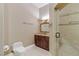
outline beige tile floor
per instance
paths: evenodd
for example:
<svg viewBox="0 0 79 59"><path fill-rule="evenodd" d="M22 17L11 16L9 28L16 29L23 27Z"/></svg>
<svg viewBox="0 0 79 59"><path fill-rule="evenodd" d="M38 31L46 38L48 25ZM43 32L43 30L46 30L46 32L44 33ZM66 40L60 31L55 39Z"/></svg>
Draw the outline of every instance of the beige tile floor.
<svg viewBox="0 0 79 59"><path fill-rule="evenodd" d="M45 50L38 47L34 45L32 45L27 47L26 48L26 52L25 56L51 56L51 53ZM6 56L15 56L13 55L15 54L11 53Z"/></svg>

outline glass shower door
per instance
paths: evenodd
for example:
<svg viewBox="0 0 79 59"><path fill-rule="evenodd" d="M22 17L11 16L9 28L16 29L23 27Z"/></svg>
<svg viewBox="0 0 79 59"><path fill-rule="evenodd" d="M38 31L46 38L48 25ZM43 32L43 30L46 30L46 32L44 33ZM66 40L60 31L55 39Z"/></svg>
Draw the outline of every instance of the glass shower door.
<svg viewBox="0 0 79 59"><path fill-rule="evenodd" d="M64 24L60 25L60 30L62 42L62 46L60 47L60 51L59 55L68 55L66 56L72 55L70 56L75 55L79 55L79 32L78 34L79 30L79 25L78 24L72 25L74 24L62 25Z"/></svg>
<svg viewBox="0 0 79 59"><path fill-rule="evenodd" d="M57 30L59 33L60 34L60 37L59 38L56 38L57 42L56 43L57 43L57 53L59 56L79 56L79 13L77 9L79 7L79 4L75 4L73 3L73 4L69 4L68 6L67 5L65 9L63 9L63 11L57 11L61 13L61 15L58 16L59 17L59 19L56 19L57 21L59 21L57 26ZM65 12L65 14L62 14L62 12ZM71 14L70 11L73 11ZM69 8L70 6L71 8ZM68 7L69 9L67 9ZM75 11L74 8L75 8ZM67 9L67 10L66 9ZM66 13L67 12L67 13Z"/></svg>

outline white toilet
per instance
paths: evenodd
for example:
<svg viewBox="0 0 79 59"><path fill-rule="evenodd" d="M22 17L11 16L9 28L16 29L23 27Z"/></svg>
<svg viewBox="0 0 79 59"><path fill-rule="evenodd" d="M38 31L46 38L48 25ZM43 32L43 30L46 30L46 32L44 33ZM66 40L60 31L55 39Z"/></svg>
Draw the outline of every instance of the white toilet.
<svg viewBox="0 0 79 59"><path fill-rule="evenodd" d="M13 49L15 56L24 56L25 54L25 47L24 47L22 42L17 42L15 43L14 43L12 47L13 47Z"/></svg>

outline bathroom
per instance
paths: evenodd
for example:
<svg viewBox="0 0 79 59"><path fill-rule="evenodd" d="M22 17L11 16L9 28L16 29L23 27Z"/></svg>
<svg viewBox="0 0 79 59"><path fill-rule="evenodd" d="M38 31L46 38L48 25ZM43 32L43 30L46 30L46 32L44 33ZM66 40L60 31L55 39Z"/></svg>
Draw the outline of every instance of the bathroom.
<svg viewBox="0 0 79 59"><path fill-rule="evenodd" d="M13 44L18 42L23 43L23 47L28 49L26 50L30 52L25 54L21 53L20 52L19 55L20 56L49 56L75 56L79 55L78 50L79 50L78 46L79 46L78 40L79 36L78 30L79 32L79 3L6 3L0 4L0 20L1 18L0 22L1 26L0 24L0 39L3 39L1 40L0 41L0 49L1 47L0 52L1 50L0 55L5 55L5 56L7 55L14 56L13 45ZM9 51L5 52L3 51L6 50L9 49ZM39 39L41 40L37 40L37 38ZM21 50L20 48L18 51ZM21 54L23 54L24 55L20 55ZM4 50L2 49L5 48Z"/></svg>
<svg viewBox="0 0 79 59"><path fill-rule="evenodd" d="M48 30L44 32L43 30L42 32L41 26L42 28L43 22L47 21L45 22L48 22L44 24L47 24L48 27L49 25L48 26L49 22L49 4L47 3L13 3L15 4L9 3L11 4L8 3L6 4L0 4L1 8L1 12L3 12L2 15L3 13L2 17L3 15L2 19L3 17L3 23L2 21L4 28L3 26L3 30L4 30L2 34L3 34L3 41L2 45L4 45L4 50L9 49L10 49L10 51L3 53L5 55L9 53L11 51L12 51L13 48L12 45L17 42L22 42L24 47L26 47L27 49L27 47L35 44L35 35L40 35L38 34L42 35L43 32L46 36L47 34L48 36L47 32L48 34Z"/></svg>

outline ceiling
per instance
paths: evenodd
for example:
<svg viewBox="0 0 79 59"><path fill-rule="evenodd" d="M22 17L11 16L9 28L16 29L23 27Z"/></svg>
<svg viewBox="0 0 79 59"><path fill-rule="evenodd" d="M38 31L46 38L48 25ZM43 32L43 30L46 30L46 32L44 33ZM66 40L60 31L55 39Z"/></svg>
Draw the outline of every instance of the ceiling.
<svg viewBox="0 0 79 59"><path fill-rule="evenodd" d="M48 4L49 3L33 3L34 6L38 8L40 8Z"/></svg>

